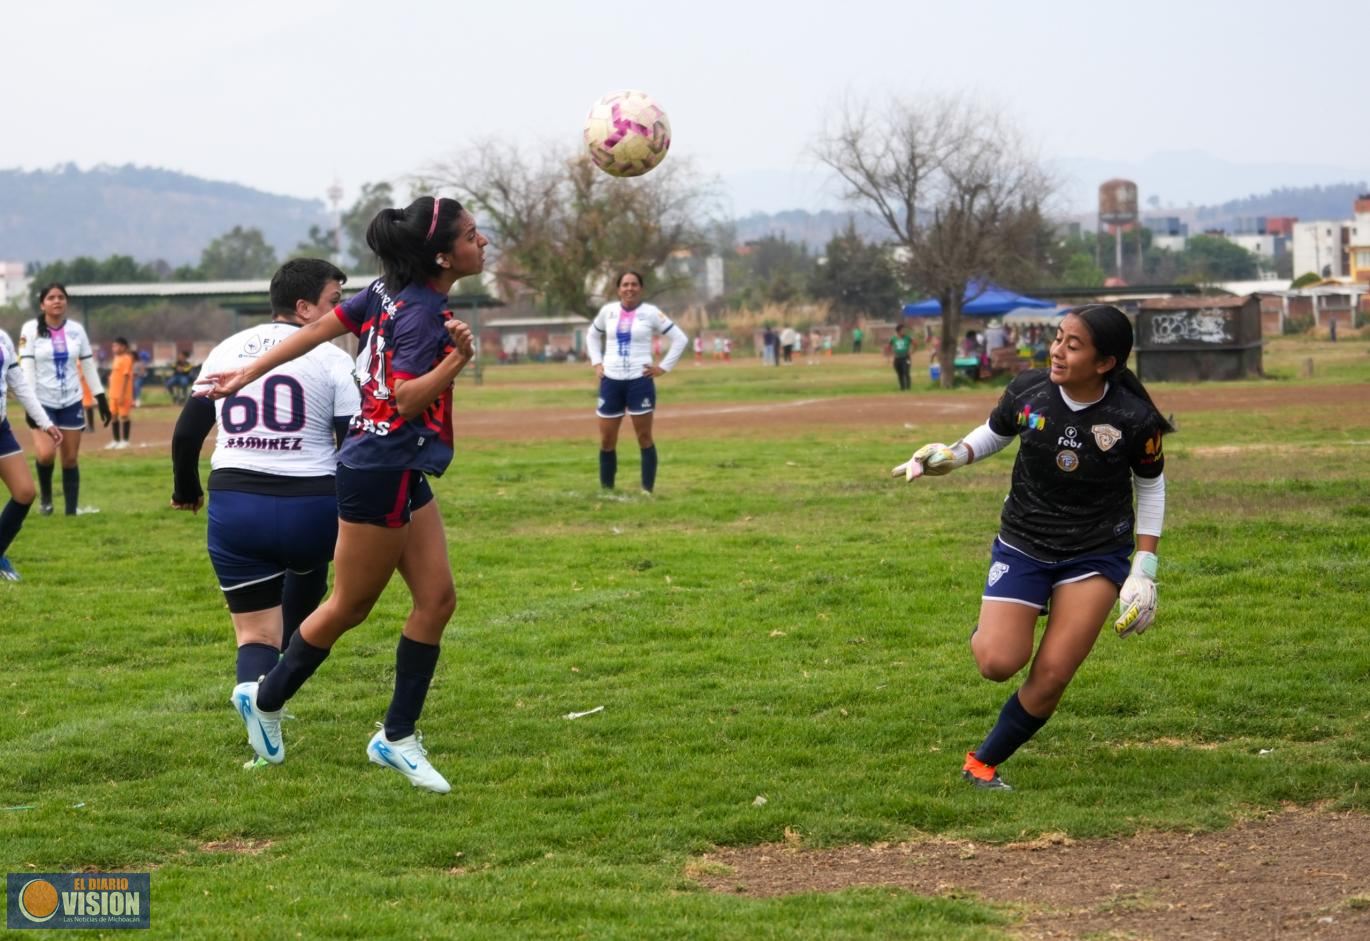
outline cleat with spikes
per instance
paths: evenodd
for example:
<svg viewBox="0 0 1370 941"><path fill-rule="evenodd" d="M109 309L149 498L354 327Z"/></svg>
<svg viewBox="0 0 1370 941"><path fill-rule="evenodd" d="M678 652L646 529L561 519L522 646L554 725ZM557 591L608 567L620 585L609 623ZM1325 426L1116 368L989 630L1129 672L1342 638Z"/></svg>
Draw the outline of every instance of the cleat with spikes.
<svg viewBox="0 0 1370 941"><path fill-rule="evenodd" d="M1014 790L1011 786L1004 782L997 772L995 766L988 765L980 761L973 752L968 752L962 771L962 778L977 788L1005 790Z"/></svg>

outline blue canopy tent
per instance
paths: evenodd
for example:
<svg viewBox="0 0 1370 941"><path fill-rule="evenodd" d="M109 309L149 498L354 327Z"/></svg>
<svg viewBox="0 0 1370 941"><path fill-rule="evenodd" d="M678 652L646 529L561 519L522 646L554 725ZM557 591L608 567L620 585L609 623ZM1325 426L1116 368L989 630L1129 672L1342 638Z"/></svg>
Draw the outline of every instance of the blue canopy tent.
<svg viewBox="0 0 1370 941"><path fill-rule="evenodd" d="M991 316L1000 315L1023 308L1044 309L1056 309L1058 305L1051 301L1021 295L992 284L983 285L973 282L968 285L963 298L961 314L969 316ZM938 317L942 312L940 301L934 297L917 302L906 304L903 309L905 317Z"/></svg>

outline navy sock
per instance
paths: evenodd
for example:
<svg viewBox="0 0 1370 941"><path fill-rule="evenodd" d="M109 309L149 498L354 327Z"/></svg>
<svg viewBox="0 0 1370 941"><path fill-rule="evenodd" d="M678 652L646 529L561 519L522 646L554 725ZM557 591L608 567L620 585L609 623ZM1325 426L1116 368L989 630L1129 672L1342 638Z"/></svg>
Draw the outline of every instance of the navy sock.
<svg viewBox="0 0 1370 941"><path fill-rule="evenodd" d="M123 440L126 442L130 440L131 420L125 418L122 422L122 428Z"/></svg>
<svg viewBox="0 0 1370 941"><path fill-rule="evenodd" d="M297 629L307 616L316 609L327 591L327 565L305 573L286 572L282 592L282 618L283 624L282 649L286 648Z"/></svg>
<svg viewBox="0 0 1370 941"><path fill-rule="evenodd" d="M0 513L0 556L4 555L22 527L24 520L30 509L31 504L20 504L11 498Z"/></svg>
<svg viewBox="0 0 1370 941"><path fill-rule="evenodd" d="M62 484L64 492L65 511L67 515L75 515L77 511L80 485L80 474L79 467L64 468L62 470Z"/></svg>
<svg viewBox="0 0 1370 941"><path fill-rule="evenodd" d="M259 709L269 712L279 711L317 669L329 655L331 649L316 647L306 641L301 634L297 631L278 662L267 674L258 691L257 701Z"/></svg>
<svg viewBox="0 0 1370 941"><path fill-rule="evenodd" d="M384 721L385 737L392 742L414 734L416 723L421 713L440 652L440 647L415 641L402 635L397 646L394 694Z"/></svg>
<svg viewBox="0 0 1370 941"><path fill-rule="evenodd" d="M615 481L617 464L617 455L615 450L608 451L600 450L599 455L599 473L601 486L605 489L613 489Z"/></svg>
<svg viewBox="0 0 1370 941"><path fill-rule="evenodd" d="M39 482L41 504L52 505L52 485L54 469L53 464L43 464L35 461L36 474Z"/></svg>
<svg viewBox="0 0 1370 941"><path fill-rule="evenodd" d="M650 493L654 488L658 462L657 448L653 445L641 450L641 469L642 489Z"/></svg>
<svg viewBox="0 0 1370 941"><path fill-rule="evenodd" d="M996 766L1009 758L1047 722L1049 716L1040 718L1029 714L1021 704L1016 690L1004 704L996 724L984 741L975 751L976 758L987 765Z"/></svg>
<svg viewBox="0 0 1370 941"><path fill-rule="evenodd" d="M111 421L111 430L114 442L117 442L121 440L121 422L117 420Z"/></svg>
<svg viewBox="0 0 1370 941"><path fill-rule="evenodd" d="M280 658L280 650L267 644L249 643L241 645L237 648L236 670L236 679L237 683L255 681L269 673Z"/></svg>

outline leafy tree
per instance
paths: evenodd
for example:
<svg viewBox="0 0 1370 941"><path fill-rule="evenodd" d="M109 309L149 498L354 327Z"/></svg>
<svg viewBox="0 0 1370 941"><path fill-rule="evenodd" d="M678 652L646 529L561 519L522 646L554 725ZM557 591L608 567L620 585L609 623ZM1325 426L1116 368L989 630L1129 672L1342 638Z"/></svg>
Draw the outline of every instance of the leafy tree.
<svg viewBox="0 0 1370 941"><path fill-rule="evenodd" d="M756 306L767 303L783 304L805 297L815 266L815 260L809 255L803 243L791 242L783 236L770 235L744 244L727 263L725 282L730 285L729 300L732 306Z"/></svg>
<svg viewBox="0 0 1370 941"><path fill-rule="evenodd" d="M38 301L37 293L45 285L54 281L68 285L155 282L160 280L159 272L153 266L140 264L129 256L115 255L103 260L82 256L68 260L62 260L44 265L30 265L29 269L31 299L36 310Z"/></svg>
<svg viewBox="0 0 1370 941"><path fill-rule="evenodd" d="M1189 276L1203 281L1253 280L1258 274L1258 261L1252 253L1228 240L1217 236L1198 235L1188 238L1184 252Z"/></svg>
<svg viewBox="0 0 1370 941"><path fill-rule="evenodd" d="M198 270L199 276L206 280L244 280L270 277L277 266L275 250L268 244L259 229L236 226L231 230L213 240L202 252Z"/></svg>
<svg viewBox="0 0 1370 941"><path fill-rule="evenodd" d="M1096 264L1092 255L1080 251L1070 256L1061 274L1060 282L1063 286L1076 287L1102 287L1105 281L1104 271Z"/></svg>
<svg viewBox="0 0 1370 941"><path fill-rule="evenodd" d="M366 241L365 234L369 225L380 210L395 206L393 188L388 182L374 183L364 183L357 199L350 208L341 214L341 231L346 238L347 254L351 263L347 269L352 273L373 273L380 270Z"/></svg>
<svg viewBox="0 0 1370 941"><path fill-rule="evenodd" d="M297 244L290 254L290 258L319 258L329 260L335 260L340 254L336 241L337 232L325 230L316 225L311 225L306 238Z"/></svg>
<svg viewBox="0 0 1370 941"><path fill-rule="evenodd" d="M845 323L854 323L863 316L884 315L899 310L902 294L894 263L886 246L863 240L857 231L854 222L849 222L847 229L833 237L826 246L824 263L816 267L812 281L812 292L816 298L830 300L834 311Z"/></svg>
<svg viewBox="0 0 1370 941"><path fill-rule="evenodd" d="M909 281L937 296L942 308L940 353L942 385L950 387L963 296L970 283L1004 279L1024 269L1042 223L1040 207L1050 190L1046 173L1028 156L1018 133L998 114L953 97L917 101L893 100L877 115L866 105L849 106L835 116L817 148L817 156L839 175L849 199L866 207L885 223L896 243L907 251Z"/></svg>
<svg viewBox="0 0 1370 941"><path fill-rule="evenodd" d="M1316 284L1323 280L1320 275L1314 272L1307 272L1292 281L1291 285L1291 289L1297 289Z"/></svg>
<svg viewBox="0 0 1370 941"><path fill-rule="evenodd" d="M532 293L552 309L590 314L612 290L613 275L626 268L658 273L678 250L702 251L708 242L703 228L710 191L699 183L687 161L674 159L639 179L616 179L602 172L586 156L548 153L534 164L513 144L486 140L432 170L425 190L453 192L477 217L479 223L491 236L498 253L496 273L505 296ZM648 289L656 296L686 282L668 275L665 281L649 282Z"/></svg>

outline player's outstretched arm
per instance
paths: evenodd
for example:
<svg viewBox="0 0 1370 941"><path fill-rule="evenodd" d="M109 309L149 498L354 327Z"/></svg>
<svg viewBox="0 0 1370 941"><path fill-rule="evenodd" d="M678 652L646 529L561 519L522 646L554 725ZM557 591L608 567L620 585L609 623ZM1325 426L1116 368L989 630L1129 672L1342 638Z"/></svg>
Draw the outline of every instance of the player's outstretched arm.
<svg viewBox="0 0 1370 941"><path fill-rule="evenodd" d="M892 476L904 476L906 480L911 481L921 476L941 476L974 461L983 459L1003 449L1012 441L1012 437L996 434L987 423L976 428L954 444L949 446L941 443L928 444L918 449L908 461L892 469Z"/></svg>
<svg viewBox="0 0 1370 941"><path fill-rule="evenodd" d="M245 366L235 370L200 375L194 394L212 399L223 398L233 394L273 369L303 355L318 346L350 332L345 323L337 316L326 315L296 331L288 338Z"/></svg>

